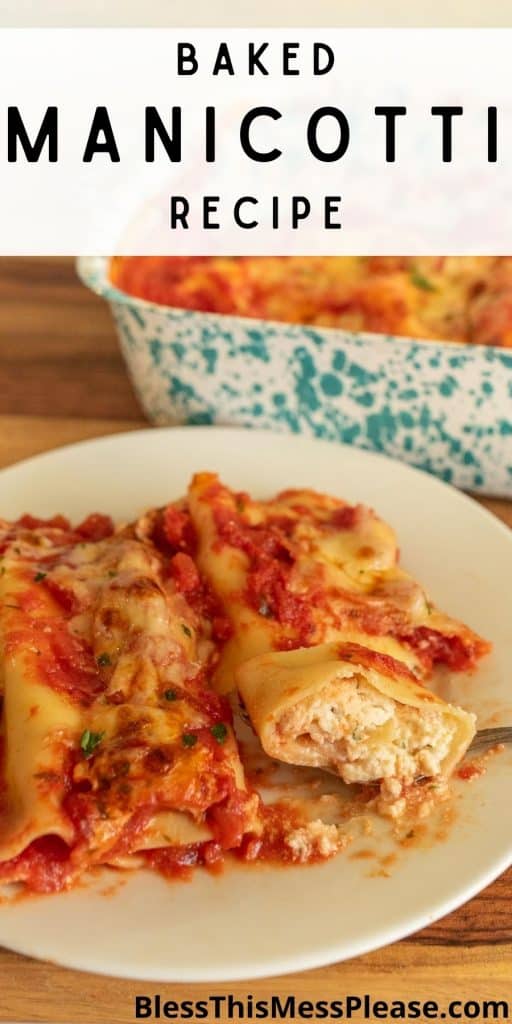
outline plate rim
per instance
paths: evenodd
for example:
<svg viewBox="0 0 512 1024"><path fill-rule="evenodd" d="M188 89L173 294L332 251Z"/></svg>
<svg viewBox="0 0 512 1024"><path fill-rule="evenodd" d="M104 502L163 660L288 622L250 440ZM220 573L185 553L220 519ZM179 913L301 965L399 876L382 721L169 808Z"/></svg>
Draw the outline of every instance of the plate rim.
<svg viewBox="0 0 512 1024"><path fill-rule="evenodd" d="M229 436L273 438L276 443L284 442L299 445L321 446L344 451L356 457L391 464L416 478L429 480L433 486L442 492L450 494L452 500L459 501L466 508L470 508L493 524L493 527L512 543L512 530L497 516L483 505L471 494L442 479L435 474L382 452L349 444L333 439L311 437L298 433L279 432L271 429L222 425L199 425L159 425L140 427L82 439L39 452L0 468L0 487L4 477L20 468L28 468L35 463L50 460L53 456L89 446L108 444L116 439L125 440L131 437L151 436L157 434L204 435Z"/></svg>

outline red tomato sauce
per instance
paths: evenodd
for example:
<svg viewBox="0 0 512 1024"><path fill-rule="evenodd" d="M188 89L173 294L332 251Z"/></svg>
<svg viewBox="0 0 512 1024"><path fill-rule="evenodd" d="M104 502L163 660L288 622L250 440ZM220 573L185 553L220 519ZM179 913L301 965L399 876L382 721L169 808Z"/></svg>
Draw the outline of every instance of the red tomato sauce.
<svg viewBox="0 0 512 1024"><path fill-rule="evenodd" d="M73 875L73 869L70 860L70 848L57 836L50 835L41 837L34 841L19 854L10 860L0 864L0 883L8 883L13 880L24 883L30 891L40 894L58 892L68 885Z"/></svg>
<svg viewBox="0 0 512 1024"><path fill-rule="evenodd" d="M330 516L330 524L336 528L342 530L351 530L356 527L361 518L362 512L361 506L354 506L346 505L334 510Z"/></svg>
<svg viewBox="0 0 512 1024"><path fill-rule="evenodd" d="M96 542L110 537L114 532L114 523L110 516L97 513L92 513L85 518L75 529L75 531L79 537L87 541Z"/></svg>
<svg viewBox="0 0 512 1024"><path fill-rule="evenodd" d="M222 849L228 850L241 847L247 827L248 815L248 802L255 797L234 788L234 780L230 779L230 791L228 797L208 810L206 817L216 840Z"/></svg>
<svg viewBox="0 0 512 1024"><path fill-rule="evenodd" d="M91 651L76 637L69 633L65 624L55 619L38 618L11 630L7 636L5 644L6 656L13 652L33 651L36 659L38 677L54 690L68 694L72 700L85 705L90 704L104 687Z"/></svg>
<svg viewBox="0 0 512 1024"><path fill-rule="evenodd" d="M50 576L47 576L42 583L51 596L70 617L76 614L80 611L80 605L78 599L71 589L63 586L56 580Z"/></svg>
<svg viewBox="0 0 512 1024"><path fill-rule="evenodd" d="M464 764L457 770L456 774L459 779L466 781L470 781L480 776L485 772L485 768L481 765L478 765L474 763L467 763L469 764Z"/></svg>
<svg viewBox="0 0 512 1024"><path fill-rule="evenodd" d="M151 536L151 539L157 548L165 555L170 556L179 552L184 552L190 555L194 555L197 545L197 540L191 517L187 510L170 505L159 511Z"/></svg>
<svg viewBox="0 0 512 1024"><path fill-rule="evenodd" d="M35 517L29 514L25 514L19 518L16 524L26 529L32 530L46 527L54 529L58 529L66 531L72 531L71 522L65 517L61 515L56 515L50 518L46 518Z"/></svg>
<svg viewBox="0 0 512 1024"><path fill-rule="evenodd" d="M222 864L223 855L217 843L192 844L144 851L142 857L149 866L168 879L186 881L191 880L195 868L202 865L207 866L209 857L218 865ZM211 854L208 852L212 847Z"/></svg>
<svg viewBox="0 0 512 1024"><path fill-rule="evenodd" d="M294 529L295 521L277 516L263 525L250 526L234 509L219 502L214 505L214 515L220 543L226 543L243 551L249 560L245 597L252 608L261 615L293 629L295 644L306 646L310 641L315 628L312 612L312 594L296 594L291 588L291 575L294 564L294 557L288 534Z"/></svg>
<svg viewBox="0 0 512 1024"><path fill-rule="evenodd" d="M31 533L41 534L49 540L56 550L82 542L102 540L112 535L115 528L111 517L97 513L92 513L74 528L68 519L62 515L58 515L48 518L36 517L30 514L25 514L11 524L4 534L0 546L0 554L4 553L13 545L16 552L16 543L23 540L31 544ZM27 556L24 551L24 556L44 564L51 564L55 556L55 552L50 548L38 550L36 545L32 553ZM23 536L23 531L27 531L27 535Z"/></svg>
<svg viewBox="0 0 512 1024"><path fill-rule="evenodd" d="M421 625L410 632L398 636L398 639L412 648L429 671L437 664L444 665L454 671L465 671L474 668L479 658L490 650L490 644L476 637L465 641L463 637L456 635L448 635Z"/></svg>
<svg viewBox="0 0 512 1024"><path fill-rule="evenodd" d="M368 668L373 669L384 675L393 678L400 677L417 683L417 677L408 669L406 665L389 655L367 648L356 643L339 643L338 648L338 655L341 660L352 660Z"/></svg>
<svg viewBox="0 0 512 1024"><path fill-rule="evenodd" d="M246 861L255 861L279 864L291 864L297 862L297 858L291 846L285 841L292 831L306 824L298 809L281 801L262 806L263 828L261 836L246 837L237 856ZM326 859L313 853L308 859L308 864Z"/></svg>
<svg viewBox="0 0 512 1024"><path fill-rule="evenodd" d="M220 644L225 641L233 634L233 628L230 621L224 614L220 603L206 581L199 573L193 560L189 555L179 551L171 557L169 564L169 573L179 593L184 595L188 603L198 616L211 623L212 635Z"/></svg>

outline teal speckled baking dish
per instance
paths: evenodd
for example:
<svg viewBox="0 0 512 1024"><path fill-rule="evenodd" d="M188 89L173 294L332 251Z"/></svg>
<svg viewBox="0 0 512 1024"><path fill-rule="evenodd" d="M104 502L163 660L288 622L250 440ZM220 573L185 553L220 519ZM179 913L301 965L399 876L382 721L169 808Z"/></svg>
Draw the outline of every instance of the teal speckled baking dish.
<svg viewBox="0 0 512 1024"><path fill-rule="evenodd" d="M477 345L415 340L266 321L183 310L151 303L119 291L109 282L107 257L81 257L76 264L81 281L109 302L128 369L145 414L154 424L221 424L286 430L340 441L391 455L434 473L457 486L497 496L512 497L512 350Z"/></svg>

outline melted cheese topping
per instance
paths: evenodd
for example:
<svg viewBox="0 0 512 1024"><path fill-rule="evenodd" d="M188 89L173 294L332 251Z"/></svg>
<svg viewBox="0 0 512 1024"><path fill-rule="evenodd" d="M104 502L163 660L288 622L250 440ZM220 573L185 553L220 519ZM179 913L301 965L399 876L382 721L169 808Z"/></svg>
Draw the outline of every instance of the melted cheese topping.
<svg viewBox="0 0 512 1024"><path fill-rule="evenodd" d="M151 544L134 539L131 530L98 542L81 542L37 528L17 531L6 527L0 587L0 634L3 662L4 789L0 837L0 862L6 864L35 840L48 835L59 836L71 849L69 879L91 863L126 863L135 852L170 845L215 841L232 845L245 829L258 830L258 807L248 794L226 706L204 686L214 647L204 634L205 624L165 575L161 556ZM224 839L221 825L207 821L211 807L219 807L232 818Z"/></svg>
<svg viewBox="0 0 512 1024"><path fill-rule="evenodd" d="M267 502L255 502L246 495L235 495L212 474L198 474L189 490L190 512L199 537L198 563L223 601L233 625L233 635L224 648L216 677L220 691L233 689L236 670L242 662L268 650L310 646L342 639L363 643L369 636L383 653L388 653L414 668L418 675L427 675L437 660L456 668L469 668L489 647L467 627L436 609L421 586L397 564L398 552L394 531L369 509L308 491L287 491Z"/></svg>
<svg viewBox="0 0 512 1024"><path fill-rule="evenodd" d="M336 257L266 257L116 257L111 261L110 272L113 284L129 294L167 306L324 327L437 340L508 346L512 345L512 257L363 257L346 256Z"/></svg>

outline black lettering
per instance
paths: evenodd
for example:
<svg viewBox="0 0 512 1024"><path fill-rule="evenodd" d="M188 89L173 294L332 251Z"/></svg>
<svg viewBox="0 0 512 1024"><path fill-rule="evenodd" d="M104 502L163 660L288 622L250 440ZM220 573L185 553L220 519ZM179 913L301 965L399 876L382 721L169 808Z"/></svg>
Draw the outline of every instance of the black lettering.
<svg viewBox="0 0 512 1024"><path fill-rule="evenodd" d="M484 1000L482 1006L482 1014L485 1019L499 1019L500 1017L506 1020L510 1016L509 1009L509 1004L504 1000Z"/></svg>
<svg viewBox="0 0 512 1024"><path fill-rule="evenodd" d="M341 223L338 221L333 222L332 217L335 215L340 213L341 196L327 196L325 199L325 229L341 229Z"/></svg>
<svg viewBox="0 0 512 1024"><path fill-rule="evenodd" d="M497 163L497 107L488 107L488 163Z"/></svg>
<svg viewBox="0 0 512 1024"><path fill-rule="evenodd" d="M196 50L193 44L181 42L177 44L177 71L178 75L192 75L198 72L198 63L196 57Z"/></svg>
<svg viewBox="0 0 512 1024"><path fill-rule="evenodd" d="M246 203L250 204L257 205L257 198L250 196L245 196L238 199L235 203L233 213L235 222L238 227L245 229L251 229L258 226L258 220L246 221L242 220L241 213L242 205Z"/></svg>
<svg viewBox="0 0 512 1024"><path fill-rule="evenodd" d="M189 213L190 205L187 199L182 196L170 196L170 226L172 230L176 229L178 222L182 228L187 229L189 227L187 218Z"/></svg>
<svg viewBox="0 0 512 1024"><path fill-rule="evenodd" d="M292 229L297 229L300 223L300 221L305 219L309 216L311 209L311 205L308 199L303 196L292 196Z"/></svg>
<svg viewBox="0 0 512 1024"><path fill-rule="evenodd" d="M434 1001L426 1001L423 1006L423 1015L429 1019L436 1019L438 1015L438 1004Z"/></svg>
<svg viewBox="0 0 512 1024"><path fill-rule="evenodd" d="M307 130L307 138L310 151L315 158L323 162L332 162L341 158L347 150L350 138L350 131L348 122L344 114L339 108L328 106L317 109L312 115L309 120ZM318 127L321 121L325 117L333 117L339 126L339 141L335 149L330 152L326 152L320 149L317 138L318 132Z"/></svg>
<svg viewBox="0 0 512 1024"><path fill-rule="evenodd" d="M154 106L145 107L145 162L155 162L155 135L162 143L170 161L175 162L181 162L181 107L171 107L171 136L167 131L163 122L157 110Z"/></svg>
<svg viewBox="0 0 512 1024"><path fill-rule="evenodd" d="M255 43L249 43L249 50L248 69L250 77L254 75L256 70L260 72L263 75L268 76L269 72L267 68L261 62L260 57L268 47L268 42L261 44L257 49Z"/></svg>
<svg viewBox="0 0 512 1024"><path fill-rule="evenodd" d="M17 145L19 140L28 163L34 163L38 161L47 140L48 142L48 162L53 163L57 162L58 156L58 108L54 106L48 107L41 123L37 136L32 146L26 130L18 106L9 106L7 113L7 135L8 141L7 154L8 162L17 162Z"/></svg>
<svg viewBox="0 0 512 1024"><path fill-rule="evenodd" d="M299 48L299 43L291 43L285 42L283 45L283 75L299 75L300 73L299 69L290 66L292 61L297 60L297 52Z"/></svg>
<svg viewBox="0 0 512 1024"><path fill-rule="evenodd" d="M354 1013L361 1009L362 1005L362 1000L358 997L352 996L348 996L346 1000L346 1013L347 1019L351 1019Z"/></svg>
<svg viewBox="0 0 512 1024"><path fill-rule="evenodd" d="M238 1018L244 1017L244 1007L243 1003L239 1000L235 999L232 995L228 995L228 1016L231 1020L235 1015L235 1011Z"/></svg>
<svg viewBox="0 0 512 1024"><path fill-rule="evenodd" d="M279 196L272 196L272 229L278 229L279 225Z"/></svg>
<svg viewBox="0 0 512 1024"><path fill-rule="evenodd" d="M461 116L463 113L463 106L436 106L431 108L431 112L433 116L440 116L442 119L442 161L448 163L452 162L452 120L454 116Z"/></svg>
<svg viewBox="0 0 512 1024"><path fill-rule="evenodd" d="M343 1002L339 1000L335 1000L331 1002L330 1009L330 1014L331 1018L335 1019L339 1019L343 1017Z"/></svg>
<svg viewBox="0 0 512 1024"><path fill-rule="evenodd" d="M404 106L379 106L374 108L376 116L384 116L386 120L385 132L386 138L386 162L393 163L396 157L396 117L406 115L408 109Z"/></svg>
<svg viewBox="0 0 512 1024"><path fill-rule="evenodd" d="M298 1013L301 1018L309 1019L313 1016L314 1006L312 1002L306 1000L299 1002L298 1009Z"/></svg>
<svg viewBox="0 0 512 1024"><path fill-rule="evenodd" d="M135 996L135 1015L136 1019L146 1018L152 1016L152 1001L150 997L146 996Z"/></svg>
<svg viewBox="0 0 512 1024"><path fill-rule="evenodd" d="M246 155L251 159L258 162L269 162L274 160L281 156L281 150L275 148L264 153L255 150L250 141L250 130L254 120L259 117L269 117L275 121L281 118L281 113L272 107L261 106L253 108L246 113L242 120L240 130L240 139L242 147Z"/></svg>
<svg viewBox="0 0 512 1024"><path fill-rule="evenodd" d="M372 1009L373 1015L379 1019L385 1019L388 1014L388 1005L385 1001L377 1000L373 1005Z"/></svg>
<svg viewBox="0 0 512 1024"><path fill-rule="evenodd" d="M210 1001L213 1005L214 1009L214 1014L216 1020L221 1016L223 1004L224 1004L227 996L221 995L214 995L210 997Z"/></svg>
<svg viewBox="0 0 512 1024"><path fill-rule="evenodd" d="M207 106L205 114L206 140L205 138L205 158L207 163L214 163L216 158L216 112L215 107Z"/></svg>
<svg viewBox="0 0 512 1024"><path fill-rule="evenodd" d="M171 1000L164 1001L162 1008L163 1016L167 1019L174 1019L178 1016L180 1008L179 1004L175 1001Z"/></svg>
<svg viewBox="0 0 512 1024"><path fill-rule="evenodd" d="M289 1017L293 1018L295 1015L295 996L288 996L285 1001L282 1001L280 996L274 995L272 997L272 1018L277 1017L284 1019L285 1017Z"/></svg>
<svg viewBox="0 0 512 1024"><path fill-rule="evenodd" d="M217 222L212 222L211 217L212 215L217 213L218 207L220 200L220 196L203 196L203 224L205 229L219 229L221 225Z"/></svg>
<svg viewBox="0 0 512 1024"><path fill-rule="evenodd" d="M212 74L214 76L218 75L221 71L227 71L230 76L234 76L235 72L227 43L222 42L219 46Z"/></svg>
<svg viewBox="0 0 512 1024"><path fill-rule="evenodd" d="M120 158L109 116L107 108L99 105L96 109L92 122L91 127L84 151L83 160L84 163L90 163L97 153L105 153L110 156L111 162L118 163ZM100 141L99 137L102 133L104 137L104 141Z"/></svg>
<svg viewBox="0 0 512 1024"><path fill-rule="evenodd" d="M393 1019L400 1019L402 1020L406 1018L406 1012L405 1003L400 1000L394 1000L391 1002L389 1016Z"/></svg>
<svg viewBox="0 0 512 1024"><path fill-rule="evenodd" d="M314 75L323 75L328 73L334 65L335 58L334 53L330 46L324 43L315 43L313 47L313 71ZM322 53L326 58L326 62L322 65L321 60Z"/></svg>

